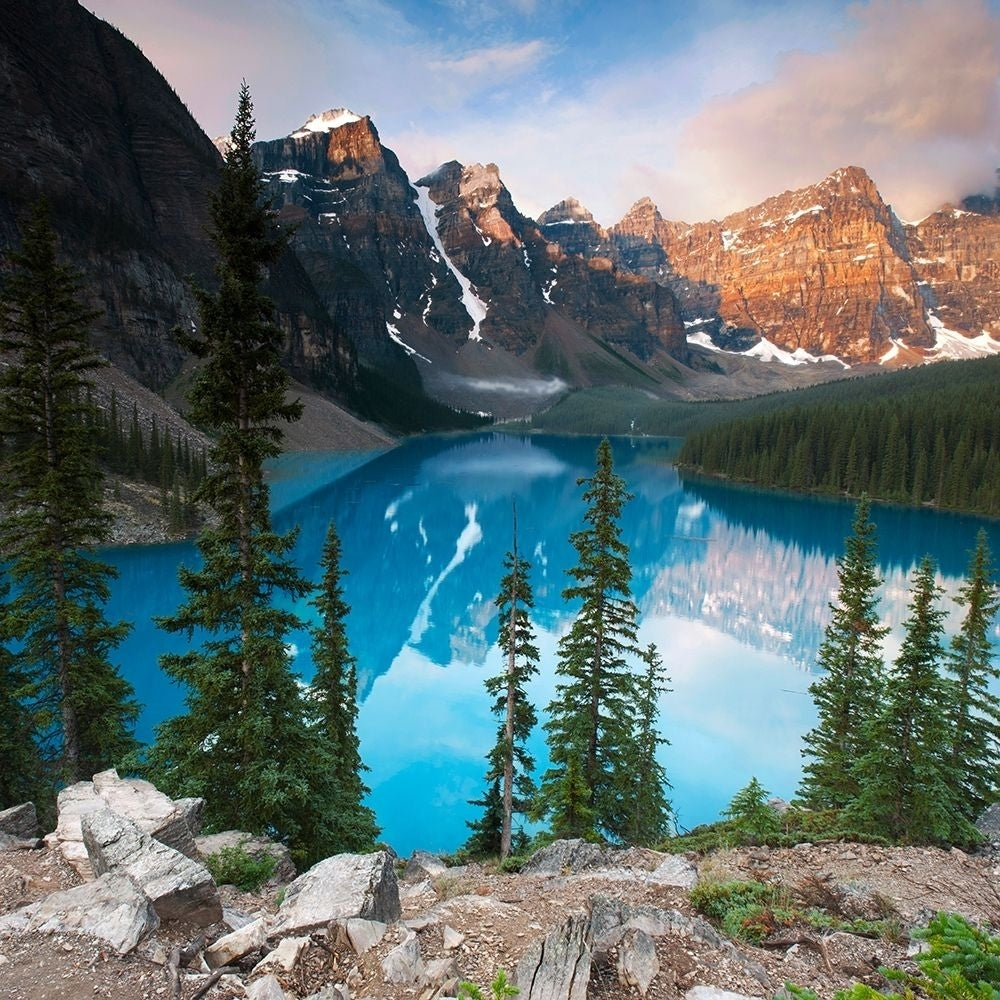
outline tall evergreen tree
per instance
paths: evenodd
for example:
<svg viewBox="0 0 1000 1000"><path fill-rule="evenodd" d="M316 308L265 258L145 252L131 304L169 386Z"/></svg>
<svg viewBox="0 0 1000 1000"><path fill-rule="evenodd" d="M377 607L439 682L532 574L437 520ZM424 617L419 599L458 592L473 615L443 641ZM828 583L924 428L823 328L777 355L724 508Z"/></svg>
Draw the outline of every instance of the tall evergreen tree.
<svg viewBox="0 0 1000 1000"><path fill-rule="evenodd" d="M103 611L115 570L94 556L94 549L106 536L108 519L102 510L102 477L93 435L85 429L93 421L88 398L93 372L103 364L89 345L89 327L96 315L86 307L77 275L57 259L56 240L44 205L39 206L24 226L21 251L10 255L15 268L7 279L0 315L0 349L8 362L0 373L0 436L2 440L3 516L0 520L0 558L7 560L15 594L5 606L2 632L18 640L18 670L27 680L23 693L49 779L56 784L75 781L118 762L137 745L131 733L139 711L131 687L108 660L112 650L128 632L128 624L108 622Z"/></svg>
<svg viewBox="0 0 1000 1000"><path fill-rule="evenodd" d="M637 608L631 597L631 571L628 548L620 536L619 521L624 504L630 499L622 479L614 473L611 444L605 438L598 447L595 476L577 482L585 485L585 528L570 535L579 562L567 572L574 582L562 592L567 601L581 601L581 607L568 633L560 640L555 697L548 707L547 738L551 766L542 777L537 810L550 813L556 836L604 836L616 841L628 839L633 813L631 774L637 763L637 735L641 727L636 710L641 701L637 676L629 664L644 657L637 644Z"/></svg>
<svg viewBox="0 0 1000 1000"><path fill-rule="evenodd" d="M261 202L261 178L250 153L255 136L252 102L244 83L219 186L211 202L212 240L218 255L215 291L199 290L200 330L184 342L203 361L189 396L190 418L216 435L208 472L196 493L216 516L198 535L201 569L181 568L178 574L187 599L175 614L158 621L166 631L206 637L201 646L160 658L165 672L185 685L187 713L162 723L149 758L152 773L169 793L205 796L207 822L220 827L233 826L286 839L302 857L313 851L307 830L313 810L311 779L315 777L315 742L308 723L309 709L290 664L286 635L302 623L294 613L277 603L282 596L289 605L312 590L290 559L296 533L276 534L272 527L262 462L277 454L282 433L279 421L297 420L302 406L284 401L289 379L281 365L282 332L273 320L273 305L260 289L264 270L278 259L286 244L269 203Z"/></svg>
<svg viewBox="0 0 1000 1000"><path fill-rule="evenodd" d="M948 702L953 766L962 773L962 803L964 815L973 821L989 803L995 801L1000 763L1000 705L990 689L990 682L1000 678L1000 669L995 662L990 632L1000 604L997 587L993 579L992 559L985 532L981 528L971 557L965 582L955 600L966 609L959 632L951 640L947 667L953 679L953 693Z"/></svg>
<svg viewBox="0 0 1000 1000"><path fill-rule="evenodd" d="M6 604L0 604L0 810L34 799L39 807L43 807L47 797L44 785L31 713L25 701L29 678L20 659L12 653L9 645L13 637ZM0 579L0 602L9 595L9 584Z"/></svg>
<svg viewBox="0 0 1000 1000"><path fill-rule="evenodd" d="M475 833L467 846L476 853L487 855L498 854L502 862L512 850L512 817L515 812L526 812L536 789L530 776L535 764L526 747L526 742L537 721L537 715L524 687L538 671L539 656L529 615L533 605L533 595L528 576L531 566L518 552L515 508L512 549L506 554L500 592L495 601L500 617L498 644L504 655L504 670L485 681L486 690L495 698L493 712L501 718L496 742L488 756L490 766L486 776L488 787L486 797L473 803L484 807L485 812L479 821L470 824Z"/></svg>
<svg viewBox="0 0 1000 1000"><path fill-rule="evenodd" d="M863 736L865 726L879 711L883 680L882 641L889 630L880 624L877 612L881 579L877 572L875 531L867 497L863 497L856 507L851 536L846 540L844 556L837 561L839 586L836 602L830 605L831 614L818 655L818 666L826 672L808 688L817 708L818 723L804 738L803 756L808 758L798 796L811 808L843 808L858 794L858 780L853 770L864 749Z"/></svg>
<svg viewBox="0 0 1000 1000"><path fill-rule="evenodd" d="M669 690L663 662L655 644L650 644L643 653L644 670L637 677L636 732L629 774L632 784L627 840L632 843L650 845L657 843L670 834L672 811L664 790L670 787L665 770L656 757L658 748L669 742L658 733L659 696Z"/></svg>
<svg viewBox="0 0 1000 1000"><path fill-rule="evenodd" d="M372 810L362 803L369 790L361 776L367 769L362 761L356 727L358 713L356 659L350 654L345 625L350 608L344 599L341 580L344 573L340 565L341 545L335 526L331 521L325 541L321 561L322 577L313 603L319 613L319 623L312 631L312 649L315 672L310 687L315 732L321 739L319 754L330 758L323 778L327 791L320 805L329 843L326 854L370 849L379 833Z"/></svg>
<svg viewBox="0 0 1000 1000"><path fill-rule="evenodd" d="M947 703L949 688L940 671L945 652L942 644L944 611L939 606L940 589L935 582L935 564L929 556L924 558L915 572L904 636L900 651L887 678L884 705L879 715L864 726L867 749L855 769L860 791L847 808L847 818L863 831L911 843L964 843L975 837L973 826L961 815L961 783L951 756Z"/></svg>

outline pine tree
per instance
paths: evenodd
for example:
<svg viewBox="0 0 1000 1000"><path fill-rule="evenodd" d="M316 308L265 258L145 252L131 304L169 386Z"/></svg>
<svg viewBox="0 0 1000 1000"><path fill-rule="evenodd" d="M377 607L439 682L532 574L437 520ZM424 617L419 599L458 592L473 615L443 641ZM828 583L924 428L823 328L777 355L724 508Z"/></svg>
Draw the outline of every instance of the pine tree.
<svg viewBox="0 0 1000 1000"><path fill-rule="evenodd" d="M330 758L325 775L326 799L322 804L329 842L327 854L371 849L379 831L373 812L362 801L370 791L361 778L367 769L362 761L356 727L358 710L356 661L349 651L345 622L350 609L344 599L341 579L344 574L340 566L341 545L335 526L330 522L321 558L322 578L313 603L320 615L319 623L312 631L312 648L315 673L309 689L314 717L314 732L323 740L317 752Z"/></svg>
<svg viewBox="0 0 1000 1000"><path fill-rule="evenodd" d="M529 616L533 603L533 594L528 577L531 567L518 553L515 509L512 550L505 556L500 592L495 601L500 613L498 644L504 655L504 672L485 680L486 689L495 699L493 712L501 718L496 743L488 755L490 767L486 775L488 788L485 798L471 803L484 807L485 811L480 820L469 825L475 832L467 846L470 851L485 855L499 855L501 862L508 857L512 848L512 817L514 812L526 812L536 789L530 776L535 764L525 745L537 721L537 715L526 694L525 685L538 671L539 656Z"/></svg>
<svg viewBox="0 0 1000 1000"><path fill-rule="evenodd" d="M1000 604L996 585L993 580L992 560L985 531L980 529L969 565L965 582L955 600L966 609L959 632L951 640L947 667L953 679L953 693L949 701L953 767L962 773L962 811L969 820L977 818L983 809L996 799L997 777L1000 764L1000 705L990 689L990 682L1000 678L1000 670L994 662L990 631Z"/></svg>
<svg viewBox="0 0 1000 1000"><path fill-rule="evenodd" d="M637 676L630 668L630 660L643 660L637 644L637 608L630 595L631 571L628 548L620 537L619 520L623 506L630 498L622 479L614 473L611 445L605 438L598 447L595 475L577 482L585 485L585 527L570 537L580 561L567 572L574 582L563 591L564 600L583 602L570 630L560 641L555 698L548 707L547 738L551 767L543 774L537 809L552 815L553 831L557 836L604 836L616 841L628 839L633 813L631 772L637 761L636 741L640 725L636 710L641 700Z"/></svg>
<svg viewBox="0 0 1000 1000"><path fill-rule="evenodd" d="M855 799L859 785L853 770L864 749L863 728L879 711L884 672L881 645L888 629L880 624L877 614L878 590L882 582L877 572L875 529L870 519L870 504L863 496L856 508L851 535L846 541L844 556L838 562L839 589L836 602L830 605L831 614L818 655L818 665L826 673L808 688L817 708L818 724L804 738L803 756L811 759L804 767L799 796L809 808L843 808Z"/></svg>
<svg viewBox="0 0 1000 1000"><path fill-rule="evenodd" d="M10 631L11 622L6 604L0 603L0 811L32 799L41 808L47 800L31 716L25 701L29 678L19 659L11 652L9 645L14 637ZM9 596L9 584L0 579L0 602Z"/></svg>
<svg viewBox="0 0 1000 1000"><path fill-rule="evenodd" d="M87 433L87 391L92 388L92 373L103 364L88 344L89 327L95 316L85 305L77 275L57 260L56 243L45 206L40 204L24 227L21 252L10 254L15 270L8 276L0 318L0 348L8 360L0 375L0 435L3 441L3 516L0 520L0 550L16 592L4 609L3 633L17 640L18 671L28 680L23 693L50 782L73 782L118 762L136 747L132 732L138 712L131 687L108 660L112 649L122 640L130 626L106 621L103 611L115 570L92 554L106 535L108 519L101 509L102 481L94 434Z"/></svg>
<svg viewBox="0 0 1000 1000"><path fill-rule="evenodd" d="M862 831L910 843L965 843L975 838L974 829L960 813L961 785L950 753L947 701L950 689L939 671L945 653L942 645L944 612L939 605L940 588L936 585L934 561L928 556L923 559L915 573L902 646L887 678L884 705L879 715L864 726L868 748L856 767L859 791L847 810L847 819Z"/></svg>
<svg viewBox="0 0 1000 1000"><path fill-rule="evenodd" d="M286 635L302 624L295 614L277 604L280 595L291 605L312 590L290 559L296 533L274 533L262 463L280 450L281 422L299 418L301 405L284 401L289 379L281 366L282 332L273 320L273 305L260 289L264 272L284 250L287 238L278 231L271 205L259 202L261 179L250 154L255 135L252 104L244 83L226 160L211 205L218 285L214 292L199 290L200 330L183 341L203 361L189 396L190 418L216 435L211 465L196 494L215 514L196 540L203 564L197 571L182 566L178 576L188 598L175 614L158 622L166 631L206 637L200 646L161 658L162 668L185 687L187 712L160 725L149 759L151 773L168 793L205 796L207 823L276 836L289 842L300 857L309 857L315 845L309 841L316 745L308 724L309 709L290 664Z"/></svg>
<svg viewBox="0 0 1000 1000"><path fill-rule="evenodd" d="M670 834L672 811L665 792L669 785L665 770L656 758L657 748L669 742L658 733L659 696L669 690L661 656L653 643L643 653L645 669L637 678L637 726L629 775L632 785L630 813L627 839L633 844L652 845L660 842Z"/></svg>

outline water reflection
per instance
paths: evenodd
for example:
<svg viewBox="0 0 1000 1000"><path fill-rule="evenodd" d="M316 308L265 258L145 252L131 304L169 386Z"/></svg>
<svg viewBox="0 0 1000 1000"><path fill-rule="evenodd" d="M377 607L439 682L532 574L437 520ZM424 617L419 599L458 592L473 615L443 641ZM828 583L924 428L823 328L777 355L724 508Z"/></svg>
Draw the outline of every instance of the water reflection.
<svg viewBox="0 0 1000 1000"><path fill-rule="evenodd" d="M362 707L358 725L374 806L386 839L400 851L454 848L467 837L466 827L496 729L482 680L501 669L493 603L511 536L512 503L517 505L519 545L531 557L542 670L530 693L540 709L552 698L556 643L572 619L560 596L575 555L568 536L580 527L583 507L577 479L592 474L596 440L485 434L419 439L370 459L294 456L275 468L276 526L302 526L294 557L305 573L314 574L330 518L341 534L351 646L358 660ZM631 549L634 594L641 611L640 639L658 643L673 683L661 703L663 730L670 742L662 751L680 821L687 827L713 818L753 773L774 793L792 796L798 780L800 739L815 718L806 687L837 582L835 563L849 529L854 506L680 479L670 466L665 442L615 441L616 468L634 495L622 519L623 534ZM141 735L147 739L154 723L178 710L181 696L157 671L155 655L182 642L147 625L152 615L172 612L177 606L176 564L195 559L191 545L111 551L122 573L111 613L138 623L122 653L122 666L146 704ZM925 512L878 507L874 512L886 583L881 611L896 626L905 617L910 573L925 551L939 560L942 586L955 593L980 520ZM290 637L299 651L295 669L311 675L308 634ZM987 523L994 551L1000 552L996 523ZM541 764L544 747L540 728L533 743ZM295 610L308 621L314 613L305 600ZM899 631L886 650L894 656Z"/></svg>

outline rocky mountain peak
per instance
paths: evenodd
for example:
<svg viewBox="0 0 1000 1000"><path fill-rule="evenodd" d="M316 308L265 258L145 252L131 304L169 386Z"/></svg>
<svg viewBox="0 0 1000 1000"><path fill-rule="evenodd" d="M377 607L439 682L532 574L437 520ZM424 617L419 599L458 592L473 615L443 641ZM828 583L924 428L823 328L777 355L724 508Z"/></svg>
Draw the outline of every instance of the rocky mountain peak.
<svg viewBox="0 0 1000 1000"><path fill-rule="evenodd" d="M563 200L540 215L537 220L540 226L563 224L574 224L583 223L596 224L592 213L575 198L571 197Z"/></svg>
<svg viewBox="0 0 1000 1000"><path fill-rule="evenodd" d="M338 108L329 110L316 114L310 115L300 128L291 133L291 138L300 138L311 133L332 131L346 124L360 121L363 117L345 108Z"/></svg>
<svg viewBox="0 0 1000 1000"><path fill-rule="evenodd" d="M476 163L463 168L459 180L459 197L472 209L484 210L495 206L504 188L497 165L493 163L483 164Z"/></svg>

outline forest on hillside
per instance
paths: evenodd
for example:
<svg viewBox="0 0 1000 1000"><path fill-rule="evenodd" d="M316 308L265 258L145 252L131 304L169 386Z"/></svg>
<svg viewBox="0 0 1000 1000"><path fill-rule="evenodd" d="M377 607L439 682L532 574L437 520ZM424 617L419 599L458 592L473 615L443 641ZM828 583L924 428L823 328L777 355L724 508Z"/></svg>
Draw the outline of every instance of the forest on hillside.
<svg viewBox="0 0 1000 1000"><path fill-rule="evenodd" d="M747 407L743 415L694 432L687 437L678 456L678 465L688 470L771 487L855 496L865 495L882 500L1000 515L1000 357L975 361L943 363L894 375L824 386L784 401L790 405Z"/></svg>

